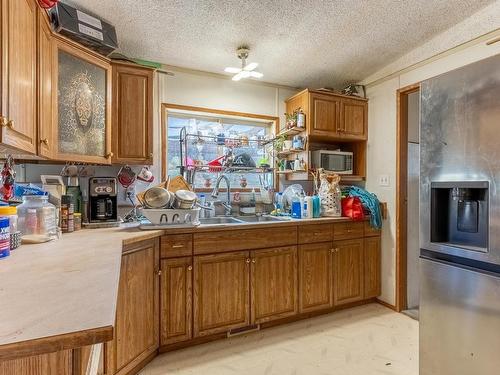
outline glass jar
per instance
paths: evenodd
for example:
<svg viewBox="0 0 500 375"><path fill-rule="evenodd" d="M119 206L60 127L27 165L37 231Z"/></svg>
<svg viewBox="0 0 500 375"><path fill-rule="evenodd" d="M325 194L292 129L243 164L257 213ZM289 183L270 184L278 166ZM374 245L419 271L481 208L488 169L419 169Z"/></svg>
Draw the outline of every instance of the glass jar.
<svg viewBox="0 0 500 375"><path fill-rule="evenodd" d="M18 229L21 231L22 235L33 234L37 234L57 237L56 207L48 202L48 196L33 195L31 196L22 196L23 203L17 207L18 217Z"/></svg>

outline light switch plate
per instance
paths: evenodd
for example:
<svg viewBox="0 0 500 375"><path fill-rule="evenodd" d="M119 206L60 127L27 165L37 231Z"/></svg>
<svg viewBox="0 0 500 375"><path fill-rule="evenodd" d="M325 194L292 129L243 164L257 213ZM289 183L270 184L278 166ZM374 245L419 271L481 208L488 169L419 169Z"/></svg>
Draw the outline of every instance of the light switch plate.
<svg viewBox="0 0 500 375"><path fill-rule="evenodd" d="M389 175L379 175L379 186L385 187L389 187L390 185L390 179Z"/></svg>

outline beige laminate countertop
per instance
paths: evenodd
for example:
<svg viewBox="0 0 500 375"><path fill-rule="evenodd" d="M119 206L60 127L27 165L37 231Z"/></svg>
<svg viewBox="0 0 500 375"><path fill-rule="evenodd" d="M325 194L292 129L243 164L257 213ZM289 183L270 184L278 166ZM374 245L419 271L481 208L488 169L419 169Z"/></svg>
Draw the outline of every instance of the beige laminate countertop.
<svg viewBox="0 0 500 375"><path fill-rule="evenodd" d="M132 226L123 226L118 228L100 229L89 229L63 235L59 240L37 245L24 245L11 252L11 256L0 260L0 360L59 350L106 341L112 339L118 288L122 249L122 245L160 236L163 231L142 231Z"/></svg>
<svg viewBox="0 0 500 375"><path fill-rule="evenodd" d="M0 360L3 360L67 349L108 341L112 339L123 245L157 237L164 234L187 233L307 224L350 221L346 218L317 218L319 219L299 220L293 219L285 221L221 225L204 225L194 228L177 228L141 231L134 225L123 225L117 228L101 229L86 229L69 234L64 234L61 239L43 244L25 245L11 252L11 256L0 260Z"/></svg>

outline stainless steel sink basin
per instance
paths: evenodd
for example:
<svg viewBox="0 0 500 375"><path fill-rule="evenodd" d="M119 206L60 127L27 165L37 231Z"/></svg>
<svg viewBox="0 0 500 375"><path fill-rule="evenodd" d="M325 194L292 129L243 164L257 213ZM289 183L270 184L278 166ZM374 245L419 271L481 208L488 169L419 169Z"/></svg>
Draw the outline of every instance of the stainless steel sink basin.
<svg viewBox="0 0 500 375"><path fill-rule="evenodd" d="M247 223L266 222L275 222L284 221L287 219L278 218L280 217L266 216L238 216L237 219Z"/></svg>
<svg viewBox="0 0 500 375"><path fill-rule="evenodd" d="M212 217L210 218L200 218L200 222L203 226L203 224L207 225L222 224L240 224L243 222L239 220L232 217Z"/></svg>

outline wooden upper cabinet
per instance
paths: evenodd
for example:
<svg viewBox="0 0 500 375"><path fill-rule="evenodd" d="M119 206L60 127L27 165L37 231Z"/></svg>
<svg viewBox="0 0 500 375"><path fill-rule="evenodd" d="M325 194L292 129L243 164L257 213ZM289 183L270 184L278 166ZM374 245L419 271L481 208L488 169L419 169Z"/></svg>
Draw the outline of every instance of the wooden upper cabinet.
<svg viewBox="0 0 500 375"><path fill-rule="evenodd" d="M159 306L158 302L159 296L159 239L153 239L126 246L122 256L115 324L114 338L112 342L106 344L106 374L126 374L149 356L156 351L159 345Z"/></svg>
<svg viewBox="0 0 500 375"><path fill-rule="evenodd" d="M341 133L342 137L357 140L367 140L367 113L368 107L367 102L357 99L350 99L342 98L340 105L340 122L342 125Z"/></svg>
<svg viewBox="0 0 500 375"><path fill-rule="evenodd" d="M298 310L298 292L297 269L297 246L289 246L285 247L253 251L251 253L252 264L251 275L251 301L252 323L257 324L286 317L297 314Z"/></svg>
<svg viewBox="0 0 500 375"><path fill-rule="evenodd" d="M221 254L194 256L194 263L194 337L203 336L228 331L232 329L244 327L250 325L250 291L249 286L250 260L248 251Z"/></svg>
<svg viewBox="0 0 500 375"><path fill-rule="evenodd" d="M53 59L53 73L52 86L57 94L55 101L55 119L54 132L57 146L54 151L56 159L60 160L104 164L111 164L111 159L113 155L111 151L111 65L108 59L71 41L59 36L54 36Z"/></svg>
<svg viewBox="0 0 500 375"><path fill-rule="evenodd" d="M339 135L341 130L339 113L340 109L340 99L334 96L317 94L311 94L311 116L309 134L315 136L335 137Z"/></svg>
<svg viewBox="0 0 500 375"><path fill-rule="evenodd" d="M344 304L364 300L364 241L362 237L361 239L347 240L334 242L334 249L335 253L334 260L334 305L336 306Z"/></svg>
<svg viewBox="0 0 500 375"><path fill-rule="evenodd" d="M37 80L37 22L38 6L35 0L0 0L1 30L0 38L1 42L1 103L0 114L1 136L0 142L26 152L35 154L37 150L36 128Z"/></svg>
<svg viewBox="0 0 500 375"><path fill-rule="evenodd" d="M364 239L365 243L364 268L364 298L367 299L377 297L381 294L381 237L369 237Z"/></svg>
<svg viewBox="0 0 500 375"><path fill-rule="evenodd" d="M54 64L53 63L53 40L48 18L44 13L38 11L38 106L38 155L51 159L54 155L54 147L56 147L54 136L54 117L56 113L55 105L56 101L56 93L52 86Z"/></svg>
<svg viewBox="0 0 500 375"><path fill-rule="evenodd" d="M153 82L154 70L136 65L112 62L113 78L113 113L112 140L113 162L124 164L153 164Z"/></svg>
<svg viewBox="0 0 500 375"><path fill-rule="evenodd" d="M192 269L192 257L181 257L183 258L165 259L161 259L160 308L160 345L166 345L188 340L192 338L192 278L193 274Z"/></svg>
<svg viewBox="0 0 500 375"><path fill-rule="evenodd" d="M331 241L299 246L299 298L300 312L303 313L326 309L333 307L333 245Z"/></svg>

